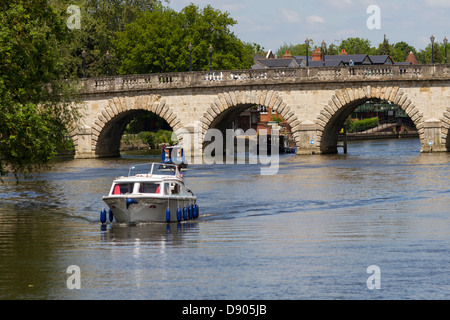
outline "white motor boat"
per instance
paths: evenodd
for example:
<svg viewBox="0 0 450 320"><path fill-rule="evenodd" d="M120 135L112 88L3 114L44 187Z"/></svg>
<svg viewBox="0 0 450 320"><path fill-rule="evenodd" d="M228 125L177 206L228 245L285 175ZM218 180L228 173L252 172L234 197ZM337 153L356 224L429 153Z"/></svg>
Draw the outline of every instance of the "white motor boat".
<svg viewBox="0 0 450 320"><path fill-rule="evenodd" d="M198 206L193 192L186 188L179 167L176 165L156 163L149 163L147 164L137 165L131 166L127 177L119 177L114 180L108 196L103 196L103 201L109 206L110 212L110 219L112 222L114 216L116 223L127 223L132 224L146 222L179 222L198 218L199 212ZM106 211L104 208L101 213L101 222L106 223Z"/></svg>

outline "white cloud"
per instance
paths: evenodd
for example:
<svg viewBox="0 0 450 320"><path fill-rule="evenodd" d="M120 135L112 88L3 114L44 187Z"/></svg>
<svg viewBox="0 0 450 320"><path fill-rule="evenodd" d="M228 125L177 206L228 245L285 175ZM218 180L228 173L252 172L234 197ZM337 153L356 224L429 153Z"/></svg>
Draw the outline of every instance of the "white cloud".
<svg viewBox="0 0 450 320"><path fill-rule="evenodd" d="M446 0L425 0L425 2L428 6L433 7L445 7L450 8L450 1Z"/></svg>
<svg viewBox="0 0 450 320"><path fill-rule="evenodd" d="M352 4L352 0L325 0L325 3L328 5L335 7L342 7L342 5L350 5Z"/></svg>
<svg viewBox="0 0 450 320"><path fill-rule="evenodd" d="M334 8L338 8L340 9L345 8L349 9L348 8L353 5L352 0L325 0L325 4L326 6L330 6Z"/></svg>
<svg viewBox="0 0 450 320"><path fill-rule="evenodd" d="M325 21L322 17L315 15L310 15L312 16L308 16L307 19L308 22L313 24L318 23L325 23Z"/></svg>
<svg viewBox="0 0 450 320"><path fill-rule="evenodd" d="M283 20L289 23L296 23L300 22L300 17L297 12L294 11L290 9L282 8L281 11L282 16Z"/></svg>

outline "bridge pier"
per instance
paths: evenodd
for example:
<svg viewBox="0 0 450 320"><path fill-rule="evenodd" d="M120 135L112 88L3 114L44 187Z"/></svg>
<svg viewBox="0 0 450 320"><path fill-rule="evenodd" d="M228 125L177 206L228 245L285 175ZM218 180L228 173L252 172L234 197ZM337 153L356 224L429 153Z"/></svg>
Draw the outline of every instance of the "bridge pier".
<svg viewBox="0 0 450 320"><path fill-rule="evenodd" d="M184 157L188 163L201 163L201 161L203 154L201 139L201 131L200 127L198 123L188 124L182 128L174 131L173 135L172 140L178 139L178 145L184 149Z"/></svg>
<svg viewBox="0 0 450 320"><path fill-rule="evenodd" d="M446 152L447 148L443 142L441 134L442 130L442 123L438 120L433 118L424 122L423 127L424 134L424 138L421 142L421 152Z"/></svg>
<svg viewBox="0 0 450 320"><path fill-rule="evenodd" d="M92 149L92 137L93 137L91 128L87 126L79 128L77 133L72 137L75 147L75 154L74 159L89 159L97 157Z"/></svg>
<svg viewBox="0 0 450 320"><path fill-rule="evenodd" d="M302 155L318 154L322 152L320 152L320 141L318 141L316 126L314 122L307 120L299 124L299 130L293 135L298 135L297 148L297 154Z"/></svg>

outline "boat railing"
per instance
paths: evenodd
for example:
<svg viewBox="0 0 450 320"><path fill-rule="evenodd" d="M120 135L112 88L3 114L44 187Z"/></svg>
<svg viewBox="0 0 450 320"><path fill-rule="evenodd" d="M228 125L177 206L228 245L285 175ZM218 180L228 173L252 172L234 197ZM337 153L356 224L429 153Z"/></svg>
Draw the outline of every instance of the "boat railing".
<svg viewBox="0 0 450 320"><path fill-rule="evenodd" d="M148 177L154 175L168 175L168 171L171 174L179 175L179 170L176 165L159 163L147 163L145 164L139 164L131 166L129 169L128 177L144 176Z"/></svg>

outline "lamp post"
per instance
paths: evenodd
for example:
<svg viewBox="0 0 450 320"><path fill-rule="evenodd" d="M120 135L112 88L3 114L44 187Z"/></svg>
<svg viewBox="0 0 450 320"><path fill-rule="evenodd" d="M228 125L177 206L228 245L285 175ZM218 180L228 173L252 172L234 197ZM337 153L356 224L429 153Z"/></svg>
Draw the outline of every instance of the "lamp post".
<svg viewBox="0 0 450 320"><path fill-rule="evenodd" d="M431 64L434 64L434 45L435 37L432 35L430 38L432 45L431 60Z"/></svg>
<svg viewBox="0 0 450 320"><path fill-rule="evenodd" d="M322 48L322 56L323 66L325 66L325 54L326 44L323 40L321 44Z"/></svg>
<svg viewBox="0 0 450 320"><path fill-rule="evenodd" d="M447 64L447 43L448 41L446 37L445 36L443 40L445 47L445 64Z"/></svg>
<svg viewBox="0 0 450 320"><path fill-rule="evenodd" d="M309 43L310 41L307 37L305 41L306 47L306 66L309 66L308 51Z"/></svg>
<svg viewBox="0 0 450 320"><path fill-rule="evenodd" d="M108 50L106 54L105 57L106 55L107 70L107 76L109 76L109 62L110 54Z"/></svg>
<svg viewBox="0 0 450 320"><path fill-rule="evenodd" d="M190 55L190 65L189 69L190 73L192 70L192 45L191 42L188 46L188 48Z"/></svg>
<svg viewBox="0 0 450 320"><path fill-rule="evenodd" d="M212 56L213 48L211 43L209 48L210 64L210 72L212 69Z"/></svg>
<svg viewBox="0 0 450 320"><path fill-rule="evenodd" d="M81 56L82 54L82 64L83 74L83 78L87 77L86 76L85 71L85 63L86 53L83 49Z"/></svg>

